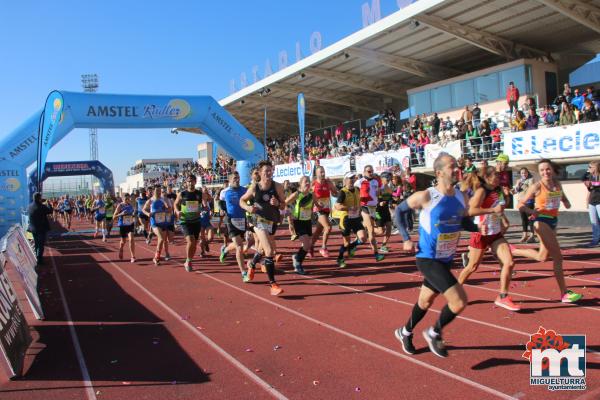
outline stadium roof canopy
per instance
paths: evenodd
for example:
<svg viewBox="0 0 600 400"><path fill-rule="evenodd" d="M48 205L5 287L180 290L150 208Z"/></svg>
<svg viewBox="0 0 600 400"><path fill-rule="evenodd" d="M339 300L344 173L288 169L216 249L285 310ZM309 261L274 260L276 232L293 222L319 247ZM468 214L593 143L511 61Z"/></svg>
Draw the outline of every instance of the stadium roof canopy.
<svg viewBox="0 0 600 400"><path fill-rule="evenodd" d="M299 92L305 93L307 106L306 131L348 120L371 117L387 107L393 106L395 112L408 106L406 90L521 58L552 60L558 63L561 81L568 81L568 73L600 53L600 0L420 0L296 63L246 87L220 101L222 105L251 131L260 137L263 131L263 113L265 103L268 108L268 136L297 132L297 112L296 97ZM269 96L261 96L260 91L270 89Z"/></svg>

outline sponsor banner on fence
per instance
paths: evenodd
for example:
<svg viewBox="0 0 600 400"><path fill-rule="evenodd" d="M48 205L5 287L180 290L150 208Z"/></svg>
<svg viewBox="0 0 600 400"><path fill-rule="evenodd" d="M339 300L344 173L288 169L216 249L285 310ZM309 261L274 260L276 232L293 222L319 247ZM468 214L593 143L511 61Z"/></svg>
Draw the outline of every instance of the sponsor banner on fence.
<svg viewBox="0 0 600 400"><path fill-rule="evenodd" d="M6 253L10 262L12 263L22 280L25 290L26 296L37 319L44 319L41 303L37 291L38 274L34 271L37 263L35 255L25 236L21 226L15 224L6 235Z"/></svg>
<svg viewBox="0 0 600 400"><path fill-rule="evenodd" d="M297 163L277 165L274 168L273 179L278 182L283 183L286 179L293 183L295 182L299 182L302 176L312 177L316 162L307 160L304 163L304 169L301 163Z"/></svg>
<svg viewBox="0 0 600 400"><path fill-rule="evenodd" d="M16 293L7 276L5 267L6 261L3 254L0 253L0 348L9 368L11 378L22 374L24 358L27 349L32 340L29 334L29 329L22 311L19 306Z"/></svg>
<svg viewBox="0 0 600 400"><path fill-rule="evenodd" d="M448 143L444 146L437 144L430 144L425 146L425 163L427 168L433 168L433 164L436 158L443 152L453 156L458 159L462 156L460 141L456 140Z"/></svg>
<svg viewBox="0 0 600 400"><path fill-rule="evenodd" d="M323 167L325 171L326 177L342 177L347 172L351 170L350 160L350 156L342 156L344 157L339 157L324 159L319 159L319 165Z"/></svg>
<svg viewBox="0 0 600 400"><path fill-rule="evenodd" d="M356 173L362 173L366 165L372 165L374 169L375 173L381 173L389 170L398 165L403 170L410 165L410 151L409 147L404 149L389 151L384 151L366 154L356 157L355 156L356 168Z"/></svg>
<svg viewBox="0 0 600 400"><path fill-rule="evenodd" d="M600 152L600 121L585 123L558 127L507 133L504 136L504 153L508 155L511 161L524 160L538 160L544 158L554 159L561 158L589 156L593 156L597 157Z"/></svg>

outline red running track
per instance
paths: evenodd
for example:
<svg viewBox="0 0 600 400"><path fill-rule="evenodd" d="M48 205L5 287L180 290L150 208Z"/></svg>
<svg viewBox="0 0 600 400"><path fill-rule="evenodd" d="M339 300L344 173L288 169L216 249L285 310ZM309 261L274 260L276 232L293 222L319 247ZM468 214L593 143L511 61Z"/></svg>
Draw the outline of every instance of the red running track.
<svg viewBox="0 0 600 400"><path fill-rule="evenodd" d="M419 331L434 323L444 303L440 298L415 332L416 356L405 355L392 332L406 321L421 283L413 257L400 253L397 239L392 242L393 253L377 264L364 246L344 271L335 267L334 259L306 259L307 276L292 275L290 256L299 244L289 241L281 228L277 247L284 257L277 267L287 273L277 276L285 293L279 297L269 296L264 274L258 274L252 284L243 284L232 257L224 264L218 263L219 242L211 244L211 256L195 263L196 272L188 273L182 268L183 240L179 235L171 254L176 258L157 267L152 264L153 247L137 238L137 264L117 260L118 238L110 238L107 244L84 233L51 240L49 252L55 261L39 277L47 320L35 321L28 315L36 340L28 356L28 371L23 379L0 383L0 399L210 399L215 398L368 399L429 398L497 399L501 398L548 399L600 399L600 259L594 251L566 250L565 272L569 286L585 293L581 305L565 305L556 300L559 296L550 263L534 263L517 258L517 273L512 286L512 295L526 310L516 314L493 306L498 286L498 265L490 257L468 283L469 307L443 332L451 356L440 360L429 352ZM587 390L582 392L549 392L546 387L529 385L529 362L521 357L529 337L540 325L564 334L587 334ZM341 239L337 233L331 237L330 250L337 248ZM74 346L75 340L81 349L79 358ZM73 324L75 335L69 333L69 322ZM76 229L90 229L81 223Z"/></svg>

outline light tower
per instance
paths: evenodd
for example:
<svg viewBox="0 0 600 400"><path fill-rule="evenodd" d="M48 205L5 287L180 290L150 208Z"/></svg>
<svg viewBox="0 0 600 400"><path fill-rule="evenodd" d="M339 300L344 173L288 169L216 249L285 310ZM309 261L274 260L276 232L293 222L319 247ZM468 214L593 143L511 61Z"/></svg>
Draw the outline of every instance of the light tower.
<svg viewBox="0 0 600 400"><path fill-rule="evenodd" d="M95 93L99 86L98 78L97 74L82 74L81 79L82 85L84 92L91 93ZM90 128L89 131L90 160L98 160L98 151L97 132L97 128ZM92 182L92 191L94 190L94 186L96 183L96 179L92 177L91 184Z"/></svg>

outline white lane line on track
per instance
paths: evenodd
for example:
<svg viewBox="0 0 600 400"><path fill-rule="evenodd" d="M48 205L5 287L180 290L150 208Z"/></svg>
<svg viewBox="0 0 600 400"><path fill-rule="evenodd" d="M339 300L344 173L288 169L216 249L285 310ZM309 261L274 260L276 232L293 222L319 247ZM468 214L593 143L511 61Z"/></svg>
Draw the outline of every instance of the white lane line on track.
<svg viewBox="0 0 600 400"><path fill-rule="evenodd" d="M292 309L282 304L265 298L201 271L195 271L199 274L257 299L285 311L342 335L379 350L403 359L410 362L475 388L502 399L515 399L504 393L492 388L469 379L434 366L418 359L407 356L399 352L339 328Z"/></svg>
<svg viewBox="0 0 600 400"><path fill-rule="evenodd" d="M63 309L66 317L66 320L72 340L80 370L82 375L82 382L83 382L88 400L97 400L93 385L83 354L76 331L64 292L60 278L59 272L56 266L56 262L54 258L52 248L48 248L50 259L51 259L59 291L63 305Z"/></svg>
<svg viewBox="0 0 600 400"><path fill-rule="evenodd" d="M98 250L95 245L89 243L85 240L80 239L98 254L107 261L125 277L138 288L153 300L178 321L179 321L195 335L232 364L245 375L269 393L276 399L287 400L287 397L277 390L267 382L262 379L234 357L207 336L202 333L190 323L181 319L180 315L141 284L119 266Z"/></svg>
<svg viewBox="0 0 600 400"><path fill-rule="evenodd" d="M320 281L329 285L340 287L358 293L364 294L411 307L415 304L393 298L373 293L340 284L322 279L306 275L302 277ZM531 333L521 331L487 322L466 317L459 315L457 318L477 324L525 336L529 338ZM366 267L367 269L376 270L390 270L405 275L421 278L423 277L420 275L398 271L390 267ZM511 292L511 295L516 295L537 300L552 301L549 299L542 298L521 294ZM477 289L481 289L497 293L497 290L480 286L470 285L466 285ZM154 252L144 244L136 247L154 255ZM600 356L600 352L591 349L587 349L587 352ZM429 311L440 313L441 311L430 307ZM565 308L571 306L578 306L575 304L571 305L565 304ZM596 311L600 311L599 309L589 308L590 309ZM330 272L336 270L326 269ZM310 270L314 272L318 270ZM582 308L587 308L589 307L579 307Z"/></svg>

